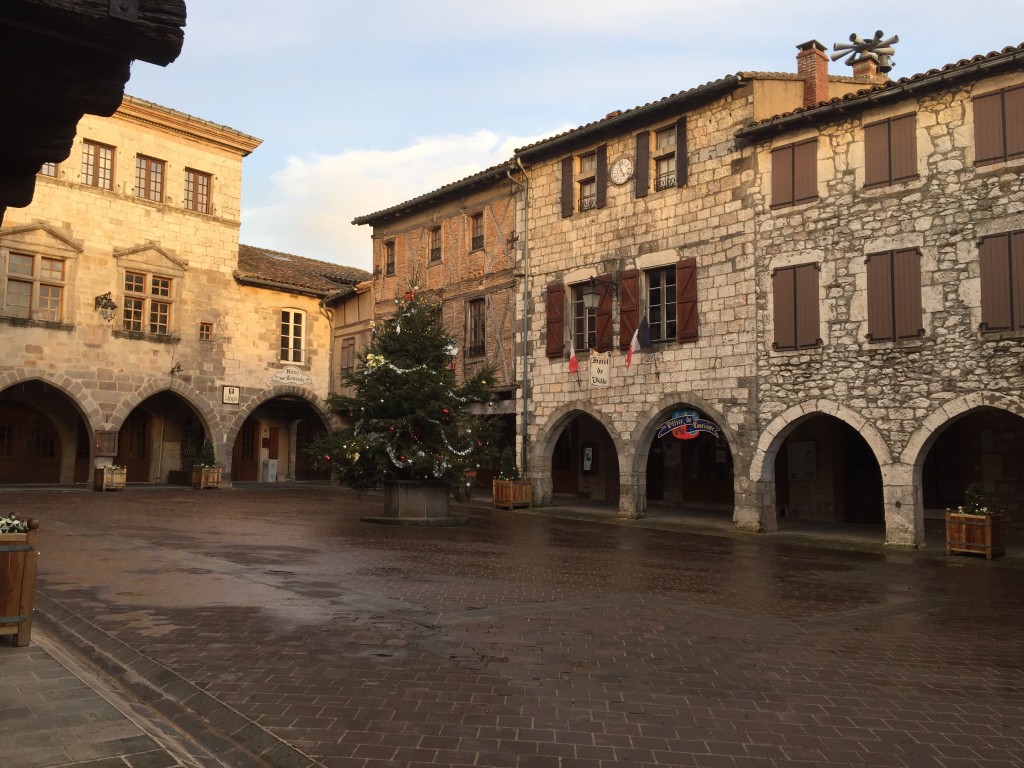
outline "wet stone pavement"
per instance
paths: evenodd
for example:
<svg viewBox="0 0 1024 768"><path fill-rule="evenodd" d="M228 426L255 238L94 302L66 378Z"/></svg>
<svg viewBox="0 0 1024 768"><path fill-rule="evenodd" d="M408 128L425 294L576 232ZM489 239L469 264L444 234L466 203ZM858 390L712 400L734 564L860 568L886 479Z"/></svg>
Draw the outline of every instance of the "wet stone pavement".
<svg viewBox="0 0 1024 768"><path fill-rule="evenodd" d="M328 487L199 491L139 488L112 494L46 491L4 492L3 509L41 518L38 629L65 649L85 649L96 673L182 738L168 749L185 765L377 768L428 766L559 768L598 766L1007 768L1024 766L1024 568L967 557L929 558L906 552L867 553L784 542L765 535L718 536L583 522L467 506L471 524L458 528L412 528L366 524L358 519L379 509L379 501ZM0 661L5 675L19 649L2 647ZM0 757L0 765L20 768L17 753Z"/></svg>

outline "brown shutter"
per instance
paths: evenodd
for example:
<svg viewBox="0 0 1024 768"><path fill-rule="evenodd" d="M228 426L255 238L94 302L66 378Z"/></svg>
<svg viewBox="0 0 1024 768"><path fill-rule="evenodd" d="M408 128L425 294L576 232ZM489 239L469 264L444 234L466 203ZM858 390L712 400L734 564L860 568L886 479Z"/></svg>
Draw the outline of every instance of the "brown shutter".
<svg viewBox="0 0 1024 768"><path fill-rule="evenodd" d="M639 270L629 269L622 272L620 276L619 294L620 312L620 340L619 345L622 350L628 348L639 322Z"/></svg>
<svg viewBox="0 0 1024 768"><path fill-rule="evenodd" d="M979 243L979 252L981 287L981 307L982 311L981 330L986 331L1009 330L1012 320L1010 297L1010 268L1009 239L1007 235L998 235L984 238Z"/></svg>
<svg viewBox="0 0 1024 768"><path fill-rule="evenodd" d="M696 261L693 257L677 262L676 268L677 296L677 339L680 343L697 341L698 337L697 288Z"/></svg>
<svg viewBox="0 0 1024 768"><path fill-rule="evenodd" d="M796 348L795 324L795 291L794 278L795 268L779 268L772 273L774 310L774 339L773 348L783 350Z"/></svg>
<svg viewBox="0 0 1024 768"><path fill-rule="evenodd" d="M564 349L564 304L565 288L562 283L550 283L547 288L546 305L546 325L547 329L546 344L546 354L549 358L563 355Z"/></svg>
<svg viewBox="0 0 1024 768"><path fill-rule="evenodd" d="M795 267L795 294L796 300L795 335L796 347L801 348L815 347L820 343L819 332L819 297L818 293L819 269L817 264L806 264Z"/></svg>
<svg viewBox="0 0 1024 768"><path fill-rule="evenodd" d="M561 214L563 218L572 217L574 209L574 181L573 176L574 160L572 156L562 158L561 167Z"/></svg>
<svg viewBox="0 0 1024 768"><path fill-rule="evenodd" d="M1010 276L1011 304L1013 311L1013 322L1014 330L1024 329L1024 232L1013 232L1010 237Z"/></svg>
<svg viewBox="0 0 1024 768"><path fill-rule="evenodd" d="M806 202L817 198L817 139L799 144L793 148L793 200L794 204Z"/></svg>
<svg viewBox="0 0 1024 768"><path fill-rule="evenodd" d="M974 98L975 148L975 162L979 164L1001 160L1004 156L1004 142L1002 112L1002 93L998 92Z"/></svg>
<svg viewBox="0 0 1024 768"><path fill-rule="evenodd" d="M688 180L688 162L687 121L685 115L676 121L676 139L677 143L676 154L676 186L681 187L685 186Z"/></svg>
<svg viewBox="0 0 1024 768"><path fill-rule="evenodd" d="M893 296L895 335L897 339L915 338L923 334L922 315L920 253L915 248L893 252Z"/></svg>
<svg viewBox="0 0 1024 768"><path fill-rule="evenodd" d="M866 257L867 275L868 322L868 339L872 341L893 340L892 305L891 253L887 253L873 254Z"/></svg>
<svg viewBox="0 0 1024 768"><path fill-rule="evenodd" d="M866 187L890 183L889 124L885 121L865 126L864 131L865 175L864 183Z"/></svg>
<svg viewBox="0 0 1024 768"><path fill-rule="evenodd" d="M787 146L772 151L772 190L771 207L790 206L793 202L793 146Z"/></svg>
<svg viewBox="0 0 1024 768"><path fill-rule="evenodd" d="M636 135L635 184L635 198L647 197L649 190L650 158L650 131L644 131Z"/></svg>
<svg viewBox="0 0 1024 768"><path fill-rule="evenodd" d="M1004 96L1004 104L1006 140L1006 155L1007 159L1024 155L1024 86L1006 90Z"/></svg>
<svg viewBox="0 0 1024 768"><path fill-rule="evenodd" d="M896 182L918 177L916 141L916 116L912 114L892 119L890 126L891 181Z"/></svg>
<svg viewBox="0 0 1024 768"><path fill-rule="evenodd" d="M595 335L596 347L599 352L605 352L611 350L613 345L613 334L612 313L613 299L610 287L611 275L602 275L597 278L596 283L599 289L599 302L595 312Z"/></svg>
<svg viewBox="0 0 1024 768"><path fill-rule="evenodd" d="M596 208L604 208L606 203L607 179L607 146L603 144L596 148L596 172L595 176L596 198Z"/></svg>

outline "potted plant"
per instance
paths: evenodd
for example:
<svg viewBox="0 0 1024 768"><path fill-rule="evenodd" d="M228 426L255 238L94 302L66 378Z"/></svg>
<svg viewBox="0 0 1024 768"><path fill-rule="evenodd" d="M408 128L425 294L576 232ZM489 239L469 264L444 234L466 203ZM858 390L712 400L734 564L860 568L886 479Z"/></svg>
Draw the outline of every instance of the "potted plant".
<svg viewBox="0 0 1024 768"><path fill-rule="evenodd" d="M492 482L493 506L499 508L532 507L532 486L530 480L522 478L516 464L514 450L510 445L502 451L499 474Z"/></svg>
<svg viewBox="0 0 1024 768"><path fill-rule="evenodd" d="M979 483L972 483L965 491L965 504L954 510L946 509L946 546L947 554L960 553L981 553L988 559L1002 555L1005 550L1005 515L986 501L982 487Z"/></svg>
<svg viewBox="0 0 1024 768"><path fill-rule="evenodd" d="M192 470L192 488L197 490L210 489L219 489L222 475L222 468L216 465L215 454L212 442L207 439L202 445Z"/></svg>
<svg viewBox="0 0 1024 768"><path fill-rule="evenodd" d="M112 464L94 468L94 489L98 491L109 491L124 490L126 485L126 479L127 469L123 466Z"/></svg>
<svg viewBox="0 0 1024 768"><path fill-rule="evenodd" d="M0 582L4 585L0 589L0 636L14 636L16 646L21 647L29 645L31 633L37 558L36 540L39 523L33 519L25 521L9 516L0 516Z"/></svg>

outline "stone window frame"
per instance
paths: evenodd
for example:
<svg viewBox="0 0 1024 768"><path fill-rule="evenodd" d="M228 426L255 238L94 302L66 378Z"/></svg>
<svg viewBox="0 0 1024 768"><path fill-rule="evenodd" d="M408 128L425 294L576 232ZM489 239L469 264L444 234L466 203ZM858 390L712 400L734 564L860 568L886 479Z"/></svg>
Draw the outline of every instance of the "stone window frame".
<svg viewBox="0 0 1024 768"><path fill-rule="evenodd" d="M869 343L896 343L920 339L925 333L925 320L922 281L924 256L920 247L902 247L870 252L865 257L867 320L867 332L865 337Z"/></svg>
<svg viewBox="0 0 1024 768"><path fill-rule="evenodd" d="M139 153L135 160L135 173L134 196L138 199L163 204L166 179L167 163L161 159Z"/></svg>
<svg viewBox="0 0 1024 768"><path fill-rule="evenodd" d="M89 139L83 139L81 179L81 184L98 189L113 191L116 180L116 172L117 150L115 146ZM105 164L104 152L109 151L109 162Z"/></svg>
<svg viewBox="0 0 1024 768"><path fill-rule="evenodd" d="M203 214L212 214L212 174L189 167L185 167L184 172L183 199L183 207L187 210Z"/></svg>
<svg viewBox="0 0 1024 768"><path fill-rule="evenodd" d="M863 127L864 149L864 190L876 189L919 179L917 141L917 112L910 112L865 123Z"/></svg>
<svg viewBox="0 0 1024 768"><path fill-rule="evenodd" d="M121 316L121 331L133 334L140 334L152 337L171 337L177 322L177 306L179 291L178 280L173 276L140 268L129 266L122 271L121 288L122 311Z"/></svg>
<svg viewBox="0 0 1024 768"><path fill-rule="evenodd" d="M677 283L678 271L675 263L643 269L644 309L647 315L651 334L651 342L676 342L678 333L678 287ZM651 293L656 290L665 292L665 296L658 301L658 305L665 317L654 318L655 304ZM661 275L659 285L655 287L652 283L653 275Z"/></svg>
<svg viewBox="0 0 1024 768"><path fill-rule="evenodd" d="M780 266L771 270L773 318L773 340L770 348L775 351L801 351L822 346L820 327L820 283L821 263L816 261Z"/></svg>
<svg viewBox="0 0 1024 768"><path fill-rule="evenodd" d="M308 316L306 310L290 307L281 307L279 314L279 340L277 357L279 362L286 365L307 365Z"/></svg>
<svg viewBox="0 0 1024 768"><path fill-rule="evenodd" d="M561 166L561 218L568 218L576 214L604 208L607 200L607 144L601 144L562 158ZM589 162L593 157L593 165Z"/></svg>
<svg viewBox="0 0 1024 768"><path fill-rule="evenodd" d="M55 235L47 229L38 225L0 232L0 320L11 323L70 328L75 298L75 276L81 249ZM32 284L30 291L29 317L16 316L8 313L8 301L9 283L11 279ZM60 304L56 319L38 317L40 286L58 287ZM11 272L12 255L32 258L31 275ZM56 280L42 274L40 269L43 259L61 263L61 280ZM42 242L36 235L40 229L52 236Z"/></svg>
<svg viewBox="0 0 1024 768"><path fill-rule="evenodd" d="M208 321L202 321L199 323L198 340L205 342L210 342L213 338L213 323Z"/></svg>
<svg viewBox="0 0 1024 768"><path fill-rule="evenodd" d="M677 187L677 177L678 165L677 161L678 127L675 123L652 130L651 143L651 153L653 188L655 192ZM663 170L671 160L671 171ZM671 135L671 141L662 141L663 138Z"/></svg>

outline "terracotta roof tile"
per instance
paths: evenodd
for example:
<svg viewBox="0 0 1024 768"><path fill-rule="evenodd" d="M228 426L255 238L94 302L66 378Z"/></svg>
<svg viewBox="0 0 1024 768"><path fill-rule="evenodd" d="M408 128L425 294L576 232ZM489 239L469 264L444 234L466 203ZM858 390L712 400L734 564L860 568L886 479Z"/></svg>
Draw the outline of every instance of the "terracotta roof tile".
<svg viewBox="0 0 1024 768"><path fill-rule="evenodd" d="M370 273L360 269L316 260L282 252L240 244L238 255L238 265L234 275L240 282L325 297L334 296L340 291L353 290L356 284L371 278Z"/></svg>

